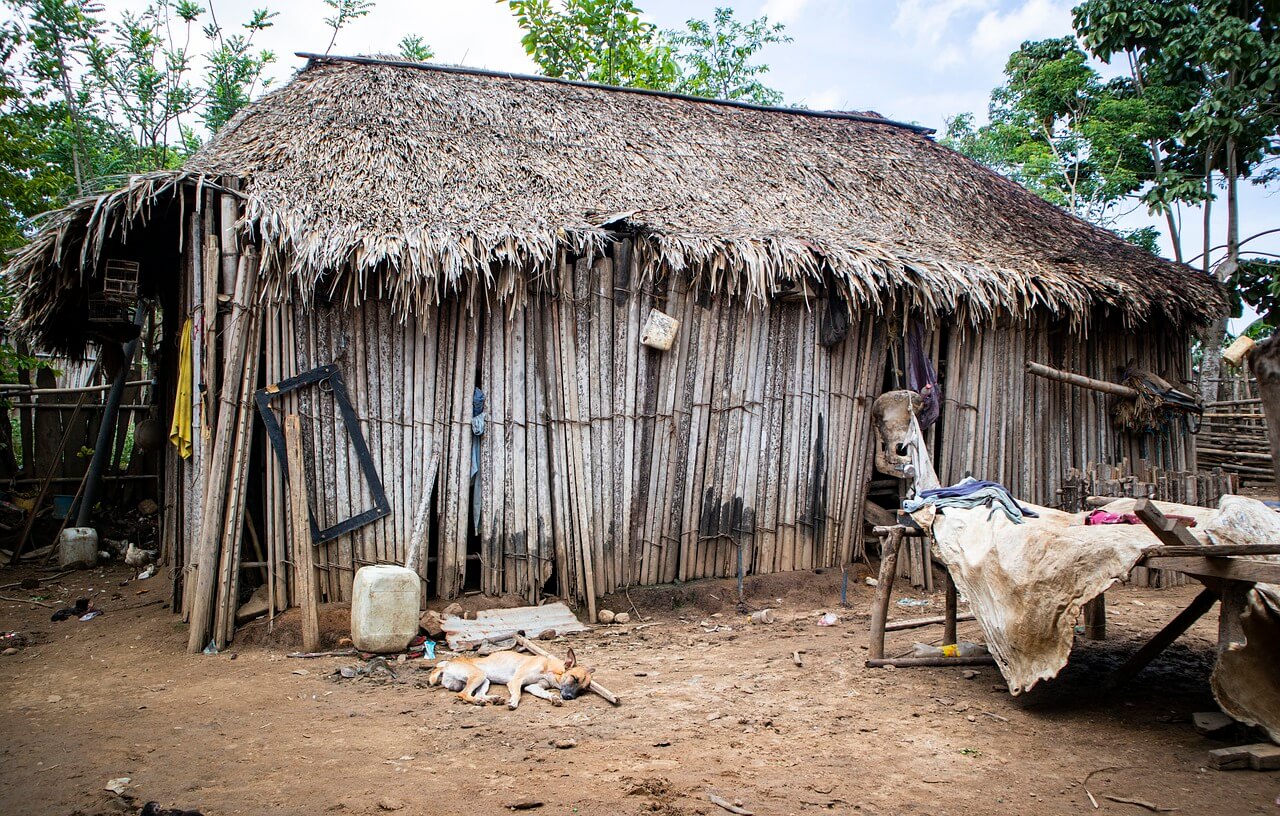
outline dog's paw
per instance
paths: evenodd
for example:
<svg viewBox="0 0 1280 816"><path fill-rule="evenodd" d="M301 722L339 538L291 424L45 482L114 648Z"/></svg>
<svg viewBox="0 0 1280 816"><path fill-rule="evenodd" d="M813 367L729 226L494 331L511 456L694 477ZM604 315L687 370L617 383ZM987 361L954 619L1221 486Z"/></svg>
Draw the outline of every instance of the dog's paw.
<svg viewBox="0 0 1280 816"><path fill-rule="evenodd" d="M564 704L562 699L558 697L551 697L550 700L551 704L555 707L560 707Z"/></svg>
<svg viewBox="0 0 1280 816"><path fill-rule="evenodd" d="M511 702L507 704L509 710L517 710L518 706L518 702Z"/></svg>

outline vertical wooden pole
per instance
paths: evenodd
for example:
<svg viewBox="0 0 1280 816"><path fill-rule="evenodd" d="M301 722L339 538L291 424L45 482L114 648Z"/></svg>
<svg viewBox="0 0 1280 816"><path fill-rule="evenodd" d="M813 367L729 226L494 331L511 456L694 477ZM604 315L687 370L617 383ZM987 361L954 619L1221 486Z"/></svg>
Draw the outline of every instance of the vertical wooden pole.
<svg viewBox="0 0 1280 816"><path fill-rule="evenodd" d="M881 565L871 613L871 628L868 655L869 660L884 659L884 649L885 629L899 549L903 537L902 528L891 528L886 535L881 536Z"/></svg>
<svg viewBox="0 0 1280 816"><path fill-rule="evenodd" d="M1091 640L1106 640L1106 619L1105 592L1086 603L1083 608L1084 616L1084 638Z"/></svg>
<svg viewBox="0 0 1280 816"><path fill-rule="evenodd" d="M302 614L301 628L302 632L303 650L309 652L318 651L320 645L316 585L307 494L303 461L300 417L296 414L289 414L285 419L286 446L288 465L287 485L290 502L290 526L295 566L295 592Z"/></svg>
<svg viewBox="0 0 1280 816"><path fill-rule="evenodd" d="M957 612L958 602L957 589L951 576L947 572L945 584L945 613L943 643L948 645L957 643Z"/></svg>

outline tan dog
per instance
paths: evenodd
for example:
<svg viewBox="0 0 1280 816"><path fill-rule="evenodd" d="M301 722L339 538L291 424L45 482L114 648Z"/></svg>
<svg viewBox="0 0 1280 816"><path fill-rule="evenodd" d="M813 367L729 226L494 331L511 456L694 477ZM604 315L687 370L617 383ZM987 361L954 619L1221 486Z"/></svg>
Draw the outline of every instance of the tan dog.
<svg viewBox="0 0 1280 816"><path fill-rule="evenodd" d="M429 685L443 685L466 702L478 705L502 703L501 698L487 695L490 683L505 684L509 692L508 707L515 711L524 690L557 706L585 691L592 681L594 670L578 666L573 650L569 649L565 661L554 658L520 654L511 650L497 652L482 658L458 658L439 663L428 677ZM554 687L559 692L558 696L548 690Z"/></svg>

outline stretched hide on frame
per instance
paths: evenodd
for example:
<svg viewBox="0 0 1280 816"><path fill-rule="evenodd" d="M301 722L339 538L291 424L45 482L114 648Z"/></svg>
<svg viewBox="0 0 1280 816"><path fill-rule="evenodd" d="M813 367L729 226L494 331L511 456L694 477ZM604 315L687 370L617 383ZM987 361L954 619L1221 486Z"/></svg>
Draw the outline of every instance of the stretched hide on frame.
<svg viewBox="0 0 1280 816"><path fill-rule="evenodd" d="M1047 508L1032 507L1042 515L1014 525L1004 514L980 507L971 509L948 508L937 514L929 507L913 515L921 525L932 528L935 551L947 566L959 590L966 596L1012 694L1017 695L1054 676L1066 665L1074 638L1074 628L1081 606L1127 575L1144 551L1161 542L1143 525L1084 525L1085 514L1069 514ZM1213 691L1224 712L1237 719L1263 728L1280 742L1280 614L1280 587L1260 583L1251 592L1242 623L1247 642L1221 654L1212 678ZM1218 509L1155 502L1163 513L1192 516L1198 525L1190 531L1202 543L1214 545L1264 543L1280 540L1280 516L1259 501L1235 496L1223 496ZM1132 513L1134 499L1120 499L1103 508L1114 513Z"/></svg>
<svg viewBox="0 0 1280 816"><path fill-rule="evenodd" d="M948 508L937 514L932 525L935 549L949 571L960 592L967 597L986 638L987 645L1014 695L1027 691L1039 681L1052 678L1066 665L1074 638L1074 628L1081 606L1127 575L1145 551L1161 543L1145 526L1085 526L1084 516L1031 505L1040 516L1015 525L1005 514L983 506L970 509Z"/></svg>

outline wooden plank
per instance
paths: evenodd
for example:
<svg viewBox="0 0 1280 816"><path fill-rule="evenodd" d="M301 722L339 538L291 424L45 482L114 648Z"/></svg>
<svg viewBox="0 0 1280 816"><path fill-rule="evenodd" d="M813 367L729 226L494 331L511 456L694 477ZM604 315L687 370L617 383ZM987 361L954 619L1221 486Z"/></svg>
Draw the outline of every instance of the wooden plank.
<svg viewBox="0 0 1280 816"><path fill-rule="evenodd" d="M304 483L306 474L302 452L303 447L300 420L297 414L289 414L285 419L286 450L289 466L288 490L290 497L290 528L293 545L295 568L295 592L298 596L301 615L301 633L304 651L313 652L320 648L317 598L314 563L312 557L313 550L309 520L308 492Z"/></svg>

